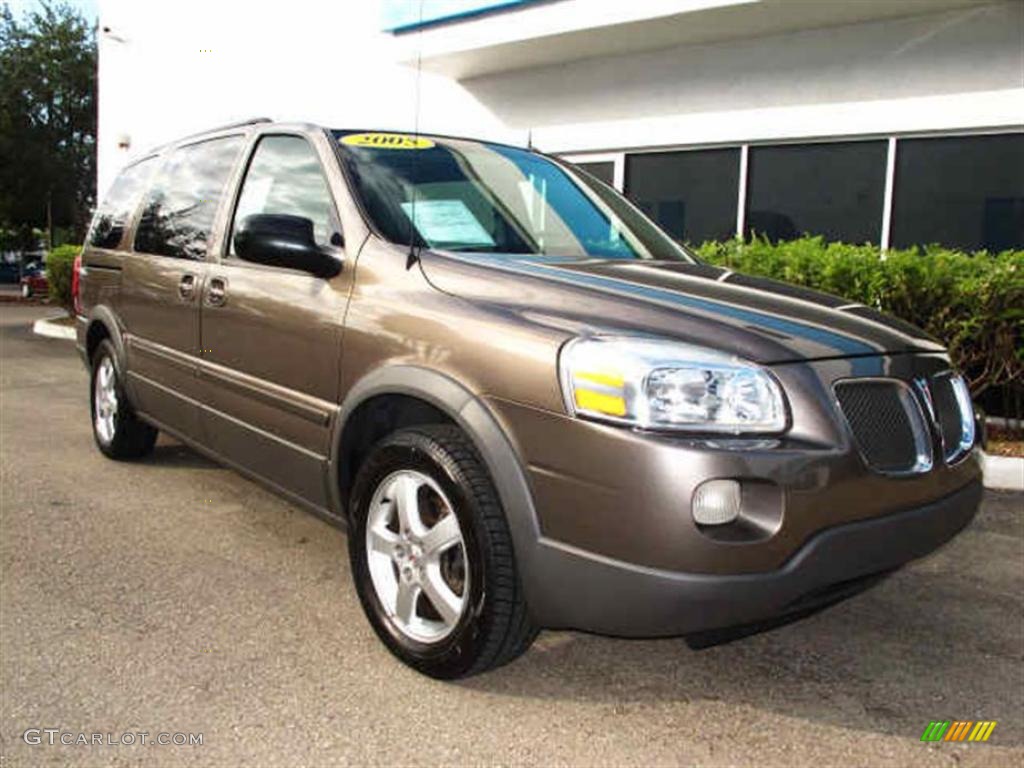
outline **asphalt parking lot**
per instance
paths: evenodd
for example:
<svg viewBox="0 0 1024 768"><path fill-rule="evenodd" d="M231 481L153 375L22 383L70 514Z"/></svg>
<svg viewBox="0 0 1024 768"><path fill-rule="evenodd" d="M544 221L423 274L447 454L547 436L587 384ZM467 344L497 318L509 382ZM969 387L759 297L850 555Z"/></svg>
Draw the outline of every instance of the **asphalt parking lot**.
<svg viewBox="0 0 1024 768"><path fill-rule="evenodd" d="M798 624L722 647L694 653L679 640L623 641L572 633L543 633L527 656L501 670L454 685L421 678L392 659L365 622L348 575L344 536L332 527L164 437L151 460L135 464L110 463L94 447L89 427L86 374L70 343L32 336L30 321L49 312L41 307L0 306L0 766L149 764L164 765L496 764L577 765L1022 765L1024 755L1024 495L988 493L979 519L946 549L892 577L875 590ZM30 727L71 733L202 733L203 745L29 745L21 736ZM923 744L919 739L929 720L997 720L989 744Z"/></svg>

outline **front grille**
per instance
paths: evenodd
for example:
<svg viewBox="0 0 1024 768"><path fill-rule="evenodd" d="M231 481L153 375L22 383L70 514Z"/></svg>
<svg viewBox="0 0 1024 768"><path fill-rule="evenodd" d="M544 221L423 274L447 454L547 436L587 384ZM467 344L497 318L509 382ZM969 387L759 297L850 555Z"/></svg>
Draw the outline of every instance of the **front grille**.
<svg viewBox="0 0 1024 768"><path fill-rule="evenodd" d="M901 382L893 380L862 379L838 382L834 387L837 399L850 428L857 446L866 463L875 470L885 473L902 473L926 471L931 464L927 429L921 412L909 388Z"/></svg>
<svg viewBox="0 0 1024 768"><path fill-rule="evenodd" d="M969 432L971 425L965 423L965 419L973 419L973 413L963 413L955 391L952 375L947 373L933 378L928 385L935 419L942 442L944 458L948 462L954 461L971 446L965 444L965 432Z"/></svg>

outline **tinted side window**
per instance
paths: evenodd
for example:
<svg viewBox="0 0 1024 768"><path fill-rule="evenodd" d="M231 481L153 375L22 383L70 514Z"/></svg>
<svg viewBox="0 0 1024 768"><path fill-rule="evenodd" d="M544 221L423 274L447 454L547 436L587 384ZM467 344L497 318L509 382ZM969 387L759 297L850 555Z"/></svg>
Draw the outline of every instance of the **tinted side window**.
<svg viewBox="0 0 1024 768"><path fill-rule="evenodd" d="M234 219L230 252L234 254L234 233L245 218L255 214L285 214L303 217L312 220L315 240L321 246L328 245L332 236L339 228L335 221L332 199L317 156L306 140L296 136L265 136L258 144L246 174Z"/></svg>
<svg viewBox="0 0 1024 768"><path fill-rule="evenodd" d="M242 137L235 136L198 143L179 148L169 156L148 193L133 245L137 251L177 258L200 260L204 258L214 217L229 174L242 145Z"/></svg>
<svg viewBox="0 0 1024 768"><path fill-rule="evenodd" d="M117 248L122 238L126 226L139 201L155 165L156 158L148 158L122 170L114 182L96 213L90 233L88 242L93 247L110 249Z"/></svg>

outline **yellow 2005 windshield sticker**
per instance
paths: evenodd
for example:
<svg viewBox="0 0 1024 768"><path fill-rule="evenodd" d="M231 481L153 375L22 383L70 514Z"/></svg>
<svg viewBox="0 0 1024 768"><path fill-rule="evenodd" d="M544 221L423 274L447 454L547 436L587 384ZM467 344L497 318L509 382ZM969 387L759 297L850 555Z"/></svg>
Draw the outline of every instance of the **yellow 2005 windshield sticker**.
<svg viewBox="0 0 1024 768"><path fill-rule="evenodd" d="M427 149L435 146L434 142L428 139L403 134L387 133L361 133L359 134L350 134L342 137L341 142L347 145L363 147L369 147L383 149L410 150Z"/></svg>

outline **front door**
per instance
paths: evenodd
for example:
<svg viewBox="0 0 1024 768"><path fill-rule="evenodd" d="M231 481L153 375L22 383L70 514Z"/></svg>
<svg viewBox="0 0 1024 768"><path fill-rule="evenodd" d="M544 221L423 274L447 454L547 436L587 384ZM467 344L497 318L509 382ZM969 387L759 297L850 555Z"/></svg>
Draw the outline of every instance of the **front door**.
<svg viewBox="0 0 1024 768"><path fill-rule="evenodd" d="M243 136L227 136L178 147L166 157L144 200L131 255L125 259L119 310L124 323L130 388L138 409L162 425L193 439L199 439L197 366L199 353L199 299L207 268L205 261L208 243L215 231L216 217L225 186L244 143Z"/></svg>
<svg viewBox="0 0 1024 768"><path fill-rule="evenodd" d="M288 134L261 135L253 150L237 201L221 263L212 265L202 291L201 318L203 403L202 414L204 441L225 459L256 474L283 490L319 507L327 507L326 471L330 429L337 405L343 322L354 270L349 263L336 278L325 279L285 266L265 266L241 260L234 253L234 231L247 216L258 214L286 214L311 219L318 246L341 251L342 231L318 153L304 136Z"/></svg>

